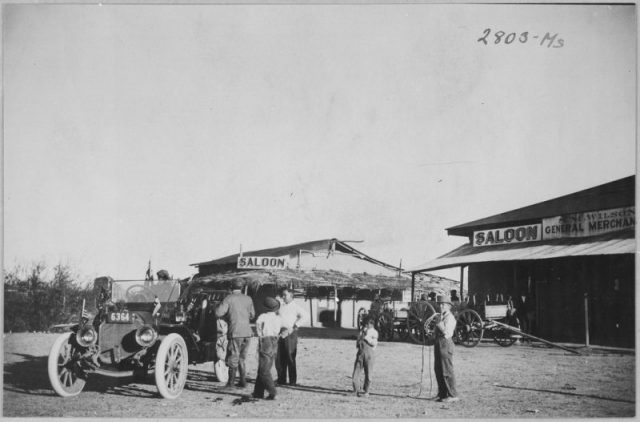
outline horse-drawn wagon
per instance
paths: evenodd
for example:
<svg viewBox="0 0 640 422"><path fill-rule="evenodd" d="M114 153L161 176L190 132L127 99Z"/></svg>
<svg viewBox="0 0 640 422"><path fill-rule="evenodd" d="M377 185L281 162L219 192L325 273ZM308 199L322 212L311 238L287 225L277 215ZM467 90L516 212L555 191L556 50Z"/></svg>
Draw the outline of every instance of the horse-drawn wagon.
<svg viewBox="0 0 640 422"><path fill-rule="evenodd" d="M477 307L467 300L465 301L453 301L451 310L457 321L454 339L455 343L467 347L475 347L488 333L498 345L505 347L511 346L520 336L502 325L518 326L517 320L511 301L502 302L496 301L485 301ZM436 304L432 301L420 300L409 304L401 309L393 309L389 302L385 302L372 307L369 311L361 307L358 313L358 325L360 329L367 316L373 318L375 326L379 333L379 338L383 341L390 341L397 337L401 339L428 345L432 344L435 335L433 322L436 311Z"/></svg>

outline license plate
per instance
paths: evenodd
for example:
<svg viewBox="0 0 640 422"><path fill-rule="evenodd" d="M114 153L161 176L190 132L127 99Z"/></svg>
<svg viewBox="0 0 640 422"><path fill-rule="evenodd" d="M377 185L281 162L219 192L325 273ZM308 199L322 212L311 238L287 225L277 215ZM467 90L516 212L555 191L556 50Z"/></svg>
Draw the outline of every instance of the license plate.
<svg viewBox="0 0 640 422"><path fill-rule="evenodd" d="M115 323L127 323L131 322L131 314L127 311L122 311L120 312L109 312L108 315L108 322Z"/></svg>

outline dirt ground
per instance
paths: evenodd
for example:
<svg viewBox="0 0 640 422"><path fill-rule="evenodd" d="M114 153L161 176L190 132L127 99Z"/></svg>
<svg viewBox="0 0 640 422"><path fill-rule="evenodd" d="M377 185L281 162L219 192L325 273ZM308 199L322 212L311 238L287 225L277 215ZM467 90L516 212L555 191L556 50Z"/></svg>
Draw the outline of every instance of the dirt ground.
<svg viewBox="0 0 640 422"><path fill-rule="evenodd" d="M519 417L546 418L569 417L635 417L635 354L595 350L582 356L540 345L516 345L506 349L487 341L472 349L456 347L454 359L460 402L444 404L427 399L438 392L432 369L432 348L401 342L380 343L377 349L372 392L370 398L358 398L351 392L351 372L356 349L353 330L302 329L298 354L299 386L279 387L277 401L249 400L257 367L257 356L254 349L248 357L248 370L251 382L247 388L231 392L221 391L209 364L191 366L186 387L178 400L164 400L158 396L152 377L145 383L135 383L131 380L92 376L80 396L66 398L56 397L49 383L47 373L47 354L57 334L4 334L4 370L3 413L4 417L61 417L224 418L228 417L247 418L267 417L274 418L395 418L492 418Z"/></svg>

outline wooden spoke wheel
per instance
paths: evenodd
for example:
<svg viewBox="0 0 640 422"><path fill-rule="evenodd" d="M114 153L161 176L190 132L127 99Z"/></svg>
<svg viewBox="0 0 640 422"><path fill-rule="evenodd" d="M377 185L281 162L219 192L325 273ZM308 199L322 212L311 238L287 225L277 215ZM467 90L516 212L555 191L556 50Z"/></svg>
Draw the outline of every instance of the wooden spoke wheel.
<svg viewBox="0 0 640 422"><path fill-rule="evenodd" d="M515 342L517 338L513 336L512 332L505 328L500 327L493 330L494 337L493 338L496 343L502 347L507 347L512 346Z"/></svg>
<svg viewBox="0 0 640 422"><path fill-rule="evenodd" d="M72 333L65 333L57 338L52 347L48 359L48 374L50 382L54 390L59 396L66 397L76 396L82 391L86 383L84 376L79 366L80 353L72 337Z"/></svg>
<svg viewBox="0 0 640 422"><path fill-rule="evenodd" d="M411 304L407 317L407 335L414 343L427 344L429 340L429 334L425 329L425 325L431 316L435 314L435 311L432 305L427 302L416 302Z"/></svg>
<svg viewBox="0 0 640 422"><path fill-rule="evenodd" d="M168 399L175 399L180 395L186 383L188 368L188 353L186 345L183 338L179 335L175 333L171 333L161 341L156 357L155 366L155 377L156 385L161 396Z"/></svg>
<svg viewBox="0 0 640 422"><path fill-rule="evenodd" d="M393 315L389 312L382 312L378 317L376 323L377 328L379 335L379 340L384 341L392 341L394 336L394 324Z"/></svg>
<svg viewBox="0 0 640 422"><path fill-rule="evenodd" d="M436 334L436 313L434 313L424 322L424 344L429 346L435 344Z"/></svg>
<svg viewBox="0 0 640 422"><path fill-rule="evenodd" d="M477 312L471 309L466 309L458 312L456 327L453 338L455 343L467 347L475 347L481 340L483 336L483 323L481 317Z"/></svg>

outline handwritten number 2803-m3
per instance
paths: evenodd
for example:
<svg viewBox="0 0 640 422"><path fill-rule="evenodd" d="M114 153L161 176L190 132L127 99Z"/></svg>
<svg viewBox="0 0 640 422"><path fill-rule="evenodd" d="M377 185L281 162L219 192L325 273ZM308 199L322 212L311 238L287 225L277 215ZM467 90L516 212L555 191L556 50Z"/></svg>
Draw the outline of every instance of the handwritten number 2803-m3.
<svg viewBox="0 0 640 422"><path fill-rule="evenodd" d="M527 43L530 39L536 41L540 39L539 45L555 48L562 48L564 45L564 39L558 37L558 33L552 35L548 32L542 37L535 35L530 35L528 31L522 32L518 34L514 32L508 33L501 31L497 31L492 34L492 30L488 28L483 31L483 36L477 39L477 42L481 42L485 45L491 44L503 44L507 45L513 43L517 40L521 44Z"/></svg>

